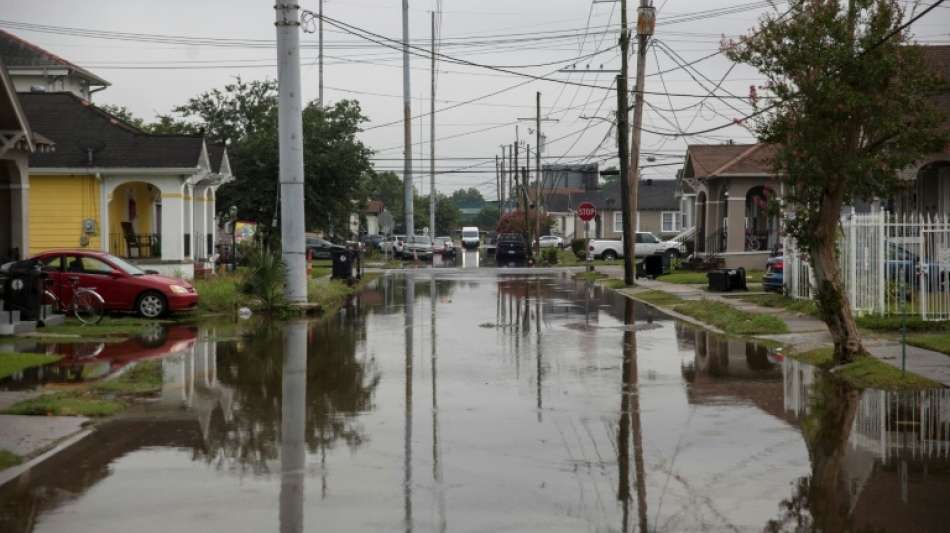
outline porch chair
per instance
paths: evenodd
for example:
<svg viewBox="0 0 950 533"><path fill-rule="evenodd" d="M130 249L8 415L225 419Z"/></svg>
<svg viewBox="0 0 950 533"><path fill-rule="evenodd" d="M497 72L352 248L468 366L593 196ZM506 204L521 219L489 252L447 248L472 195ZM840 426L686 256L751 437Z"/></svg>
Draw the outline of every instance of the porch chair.
<svg viewBox="0 0 950 533"><path fill-rule="evenodd" d="M151 244L150 239L146 238L141 238L135 234L131 222L121 222L121 226L123 231L124 240L126 241L127 251L127 257L148 257ZM136 256L132 254L133 248L136 252Z"/></svg>

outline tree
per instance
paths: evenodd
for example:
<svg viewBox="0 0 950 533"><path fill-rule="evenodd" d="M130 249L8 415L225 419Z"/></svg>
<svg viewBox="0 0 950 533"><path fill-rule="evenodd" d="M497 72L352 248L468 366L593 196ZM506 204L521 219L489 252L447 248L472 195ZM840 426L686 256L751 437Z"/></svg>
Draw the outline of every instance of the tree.
<svg viewBox="0 0 950 533"><path fill-rule="evenodd" d="M155 127L164 131L202 131L211 142L227 143L235 181L220 187L217 204L222 211L233 205L238 206L239 216L257 221L263 233L268 235L278 215L279 172L277 102L277 83L273 80L258 80L247 82L239 78L234 83L200 94L172 111L181 118L163 116ZM349 230L349 214L358 209L364 182L371 169L369 149L356 139L360 124L366 120L357 101L342 100L329 107L323 107L312 101L303 109L303 134L305 173L305 214L307 227L346 234Z"/></svg>
<svg viewBox="0 0 950 533"><path fill-rule="evenodd" d="M479 212L473 221L474 225L480 228L488 228L495 227L499 221L500 213L499 208L494 205L485 205Z"/></svg>
<svg viewBox="0 0 950 533"><path fill-rule="evenodd" d="M380 172L372 171L367 174L367 178L364 183L364 189L363 193L366 199L381 201L386 209L392 214L395 221L399 221L403 219L403 204L404 186L403 182L399 176L393 172L389 171Z"/></svg>
<svg viewBox="0 0 950 533"><path fill-rule="evenodd" d="M133 112L123 105L111 104L97 104L96 107L118 118L127 123L140 129L145 129L146 126L144 120L134 115Z"/></svg>
<svg viewBox="0 0 950 533"><path fill-rule="evenodd" d="M429 234L433 236L447 235L459 226L461 214L457 206L444 195L437 193L436 222L436 228ZM428 195L422 196L416 195L414 202L414 225L418 232L429 225L429 211L430 205Z"/></svg>
<svg viewBox="0 0 950 533"><path fill-rule="evenodd" d="M477 188L472 187L467 189L459 189L453 192L450 198L455 205L460 207L464 205L482 205L485 201L481 193Z"/></svg>
<svg viewBox="0 0 950 533"><path fill-rule="evenodd" d="M848 363L864 352L837 265L836 246L841 208L857 200L890 197L900 185L899 172L927 153L939 151L946 140L941 119L930 98L939 91L939 79L924 66L919 48L910 44L911 35L901 28L904 13L897 0L850 0L844 7L836 1L803 0L786 15L768 15L753 34L744 37L728 51L729 58L756 67L767 80L765 87L776 96L773 105L759 109L753 125L760 141L775 149L775 167L784 185L784 202L795 212L785 219L785 230L809 256L815 274L820 315L829 328L835 344L835 364Z"/></svg>
<svg viewBox="0 0 950 533"><path fill-rule="evenodd" d="M533 232L538 215L538 211L533 209L528 211L527 216L527 228L525 224L526 217L524 212L520 210L516 210L505 214L498 223L496 229L496 233L515 233L527 235L529 230ZM544 234L554 225L554 221L548 214L543 214L540 223L542 234Z"/></svg>

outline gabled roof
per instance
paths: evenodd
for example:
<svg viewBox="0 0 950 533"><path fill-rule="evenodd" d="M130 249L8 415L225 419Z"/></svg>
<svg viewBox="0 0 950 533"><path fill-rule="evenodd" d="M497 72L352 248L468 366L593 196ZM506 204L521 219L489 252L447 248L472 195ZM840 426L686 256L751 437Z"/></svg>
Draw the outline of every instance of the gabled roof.
<svg viewBox="0 0 950 533"><path fill-rule="evenodd" d="M70 93L20 93L19 97L30 123L57 144L56 153L36 153L29 159L32 168L159 168L190 169L199 167L205 144L201 135L160 135L146 133Z"/></svg>
<svg viewBox="0 0 950 533"><path fill-rule="evenodd" d="M9 32L0 29L0 55L11 70L31 68L64 68L86 79L91 86L110 86L109 82L87 70L72 63Z"/></svg>
<svg viewBox="0 0 950 533"><path fill-rule="evenodd" d="M384 206L383 201L375 200L368 201L364 212L368 214L380 214L384 211Z"/></svg>
<svg viewBox="0 0 950 533"><path fill-rule="evenodd" d="M568 192L560 191L545 196L545 208L551 212L567 212L573 210L576 206L585 201L590 202L599 210L617 210L621 208L619 182L614 182L600 190L581 192ZM679 201L675 195L677 186L676 180L670 179L641 179L639 183L638 211L674 211L679 209Z"/></svg>
<svg viewBox="0 0 950 533"><path fill-rule="evenodd" d="M684 178L704 178L728 175L759 175L768 176L774 174L773 164L775 152L775 147L760 144L726 144L722 145L688 145L686 165L684 172Z"/></svg>
<svg viewBox="0 0 950 533"><path fill-rule="evenodd" d="M53 143L48 139L32 131L12 81L1 58L0 61L0 98L4 99L0 103L0 134L4 137L21 138L12 145L17 149L28 152L33 152L37 150L48 151L53 149ZM5 138L0 138L3 143L10 142Z"/></svg>

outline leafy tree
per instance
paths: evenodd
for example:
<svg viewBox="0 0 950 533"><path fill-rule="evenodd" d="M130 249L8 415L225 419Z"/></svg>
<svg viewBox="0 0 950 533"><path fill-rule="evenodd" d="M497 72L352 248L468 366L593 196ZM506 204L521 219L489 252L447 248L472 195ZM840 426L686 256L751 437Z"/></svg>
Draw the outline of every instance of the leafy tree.
<svg viewBox="0 0 950 533"><path fill-rule="evenodd" d="M146 125L143 119L134 115L133 112L123 105L111 104L96 104L96 107L120 119L129 124L141 129L144 129Z"/></svg>
<svg viewBox="0 0 950 533"><path fill-rule="evenodd" d="M364 184L364 189L363 193L367 199L381 201L385 207L393 216L395 221L402 220L403 208L403 197L404 191L403 186L403 182L399 176L393 172L389 171L379 172L372 171L367 174Z"/></svg>
<svg viewBox="0 0 950 533"><path fill-rule="evenodd" d="M156 129L175 131L203 130L211 142L227 143L235 181L219 188L217 205L223 210L234 204L238 207L240 217L256 220L265 234L274 227L278 212L279 178L277 99L277 83L273 80L257 80L248 82L238 78L234 83L198 95L172 111L181 118L162 116ZM303 111L305 179L305 213L307 228L346 234L349 230L349 214L357 208L366 175L371 171L370 150L355 138L360 124L366 120L358 103L344 99L331 107L322 107L311 101Z"/></svg>
<svg viewBox="0 0 950 533"><path fill-rule="evenodd" d="M437 194L436 221L436 227L434 232L429 233L434 236L447 235L453 230L459 227L461 214L457 206L448 198L442 194ZM414 202L414 225L418 233L421 232L422 228L429 226L429 221L430 203L428 195L422 196L416 195Z"/></svg>
<svg viewBox="0 0 950 533"><path fill-rule="evenodd" d="M527 216L527 229L525 226L525 213L521 210L514 210L504 215L498 223L496 229L497 233L516 233L528 236L529 230L533 233L536 221L539 215L537 210L529 210ZM542 235L547 233L554 224L553 218L546 214L542 214L540 224Z"/></svg>
<svg viewBox="0 0 950 533"><path fill-rule="evenodd" d="M473 224L480 228L488 228L495 227L499 221L500 213L499 208L494 205L485 205L474 219Z"/></svg>
<svg viewBox="0 0 950 533"><path fill-rule="evenodd" d="M939 79L925 67L919 48L911 45L911 35L901 28L904 12L897 0L849 0L846 5L828 0L804 0L793 7L787 16L771 15L764 18L755 33L744 37L728 52L731 59L754 66L767 80L766 86L775 96L774 107L762 108L754 126L760 140L775 148L775 167L785 186L784 201L795 211L785 222L785 230L809 256L816 277L819 310L834 339L836 365L852 361L864 351L841 281L835 249L841 208L857 200L891 196L899 186L898 172L928 153L939 151L947 138L932 98L939 90Z"/></svg>
<svg viewBox="0 0 950 533"><path fill-rule="evenodd" d="M451 196L451 200L456 206L471 205L482 205L485 201L481 193L477 188L472 187L467 189L459 189L453 192Z"/></svg>

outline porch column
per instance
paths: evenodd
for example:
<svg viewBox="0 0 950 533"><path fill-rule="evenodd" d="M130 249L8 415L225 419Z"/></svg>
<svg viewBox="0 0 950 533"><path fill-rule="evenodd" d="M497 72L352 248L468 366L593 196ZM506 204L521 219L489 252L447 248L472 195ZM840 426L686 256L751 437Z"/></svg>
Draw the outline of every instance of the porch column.
<svg viewBox="0 0 950 533"><path fill-rule="evenodd" d="M193 226L192 237L192 248L193 252L192 256L196 259L202 259L207 256L204 249L204 207L206 186L195 186L192 195L192 222Z"/></svg>
<svg viewBox="0 0 950 533"><path fill-rule="evenodd" d="M715 237L721 226L720 216L721 208L719 199L716 189L710 186L706 204L704 222L704 233L703 237L707 240L703 243L705 253L718 253L718 242L711 241L711 238Z"/></svg>
<svg viewBox="0 0 950 533"><path fill-rule="evenodd" d="M11 208L11 231L12 247L19 249L19 259L30 257L29 242L29 179L27 157L17 158L16 169L18 174L17 179L10 178Z"/></svg>
<svg viewBox="0 0 950 533"><path fill-rule="evenodd" d="M183 258L191 258L195 257L194 252L194 246L193 207L193 187L185 185L184 189L183 206L184 224L183 233L188 235L189 242L187 247L183 244Z"/></svg>
<svg viewBox="0 0 950 533"><path fill-rule="evenodd" d="M176 192L162 192L162 201L161 240L161 260L166 261L180 261L184 259L183 239L185 230L184 195L183 188L178 188Z"/></svg>
<svg viewBox="0 0 950 533"><path fill-rule="evenodd" d="M745 252L746 230L746 196L750 188L747 184L736 182L734 179L729 189L727 252Z"/></svg>
<svg viewBox="0 0 950 533"><path fill-rule="evenodd" d="M103 177L99 182L100 192L99 227L100 243L100 247L104 252L111 253L117 253L111 249L110 219L109 216L110 206L113 195L113 189L107 177Z"/></svg>
<svg viewBox="0 0 950 533"><path fill-rule="evenodd" d="M208 187L206 194L205 211L206 227L207 233L211 238L205 237L206 246L210 248L207 251L208 257L215 255L216 251L215 245L217 225L216 220L216 187Z"/></svg>

